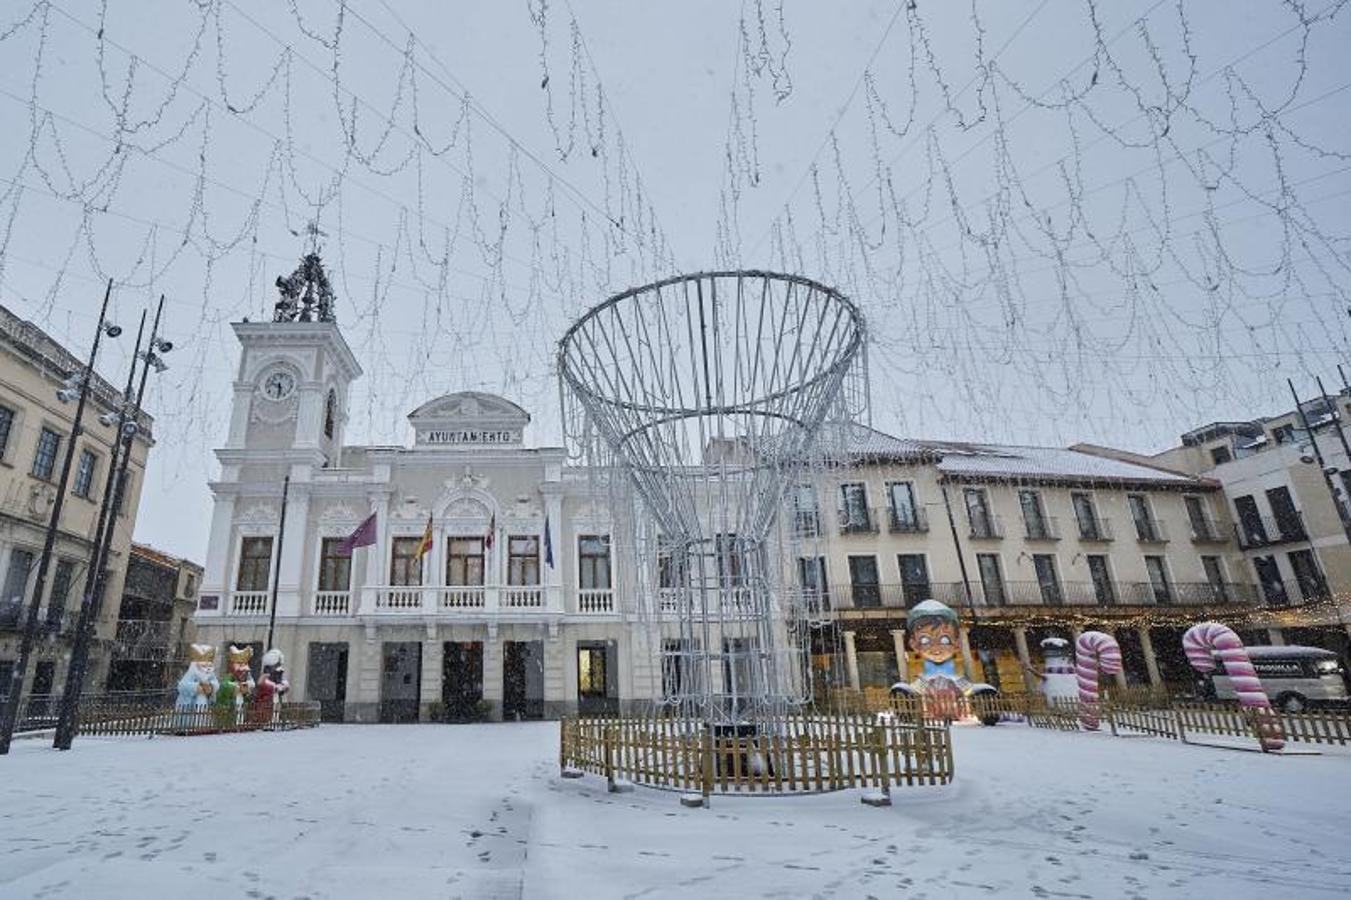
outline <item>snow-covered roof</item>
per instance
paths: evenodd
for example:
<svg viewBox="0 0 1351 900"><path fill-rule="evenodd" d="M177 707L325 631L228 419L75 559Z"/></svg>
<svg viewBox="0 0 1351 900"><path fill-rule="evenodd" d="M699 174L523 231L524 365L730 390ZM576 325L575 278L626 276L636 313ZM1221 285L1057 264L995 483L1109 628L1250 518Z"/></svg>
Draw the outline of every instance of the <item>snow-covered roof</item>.
<svg viewBox="0 0 1351 900"><path fill-rule="evenodd" d="M947 475L970 478L991 477L1147 484L1178 486L1200 485L1200 480L1185 474L1070 448L983 444L900 438L860 425L849 425L843 436L844 448L853 459L936 459L939 471ZM838 431L823 434L825 444L840 440Z"/></svg>

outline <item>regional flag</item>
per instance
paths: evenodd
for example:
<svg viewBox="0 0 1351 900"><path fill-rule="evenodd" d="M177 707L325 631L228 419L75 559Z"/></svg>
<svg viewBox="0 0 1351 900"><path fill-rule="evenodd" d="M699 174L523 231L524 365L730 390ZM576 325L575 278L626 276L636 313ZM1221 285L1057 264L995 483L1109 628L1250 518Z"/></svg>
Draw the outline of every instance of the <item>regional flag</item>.
<svg viewBox="0 0 1351 900"><path fill-rule="evenodd" d="M356 548L376 544L376 513L372 512L339 546L339 554L343 556L350 556Z"/></svg>
<svg viewBox="0 0 1351 900"><path fill-rule="evenodd" d="M432 517L429 513L429 518L424 533L416 551L415 558L419 559L431 550L433 542L433 526Z"/></svg>

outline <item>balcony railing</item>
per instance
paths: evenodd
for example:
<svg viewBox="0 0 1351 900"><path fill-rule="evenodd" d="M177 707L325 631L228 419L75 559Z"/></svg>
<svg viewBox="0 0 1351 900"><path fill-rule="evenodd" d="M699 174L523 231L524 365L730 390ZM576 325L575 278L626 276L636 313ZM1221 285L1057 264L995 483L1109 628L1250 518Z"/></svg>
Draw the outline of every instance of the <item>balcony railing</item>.
<svg viewBox="0 0 1351 900"><path fill-rule="evenodd" d="M1331 592L1325 581L1321 579L1316 583L1308 583L1302 584L1297 581L1267 582L1258 585L1257 591L1263 603L1276 607L1296 606L1306 603L1331 598Z"/></svg>
<svg viewBox="0 0 1351 900"><path fill-rule="evenodd" d="M1080 515L1076 517L1078 527L1079 539L1085 542L1107 542L1113 540L1113 529L1110 519L1096 515L1089 517Z"/></svg>
<svg viewBox="0 0 1351 900"><path fill-rule="evenodd" d="M999 539L1004 537L1004 531L1001 519L998 515L988 512L973 515L968 511L969 534L972 539Z"/></svg>
<svg viewBox="0 0 1351 900"><path fill-rule="evenodd" d="M266 615L269 610L269 593L265 591L235 591L230 596L230 613L236 615Z"/></svg>
<svg viewBox="0 0 1351 900"><path fill-rule="evenodd" d="M436 609L449 612L465 610L483 610L487 605L486 587L482 585L450 585L431 588L436 597Z"/></svg>
<svg viewBox="0 0 1351 900"><path fill-rule="evenodd" d="M1203 519L1190 521L1191 540L1195 543L1227 543L1230 539L1231 530L1220 527L1213 519L1207 517Z"/></svg>
<svg viewBox="0 0 1351 900"><path fill-rule="evenodd" d="M1061 532L1058 518L1042 516L1043 517L1030 519L1024 517L1024 530L1026 539L1032 541L1053 541L1061 539Z"/></svg>
<svg viewBox="0 0 1351 900"><path fill-rule="evenodd" d="M1166 529L1163 523L1151 517L1147 519L1135 519L1134 523L1138 541L1144 543L1163 543L1168 541Z"/></svg>
<svg viewBox="0 0 1351 900"><path fill-rule="evenodd" d="M899 511L893 508L888 508L888 529L890 533L926 533L930 530L926 510L919 508L906 511Z"/></svg>
<svg viewBox="0 0 1351 900"><path fill-rule="evenodd" d="M614 594L613 590L605 589L582 589L577 591L577 613L604 615L614 613L615 609Z"/></svg>
<svg viewBox="0 0 1351 900"><path fill-rule="evenodd" d="M311 614L317 616L346 616L351 614L351 593L347 590L321 590L314 593L312 603Z"/></svg>
<svg viewBox="0 0 1351 900"><path fill-rule="evenodd" d="M1297 512L1291 515L1278 517L1242 517L1233 525L1240 549L1249 550L1290 542L1306 541L1308 536L1302 514Z"/></svg>
<svg viewBox="0 0 1351 900"><path fill-rule="evenodd" d="M791 514L792 530L794 535L801 537L815 537L821 533L821 529L819 512L814 509L794 509Z"/></svg>
<svg viewBox="0 0 1351 900"><path fill-rule="evenodd" d="M856 508L852 510L842 509L838 511L839 533L843 535L854 534L875 534L879 532L878 522L880 521L877 508L862 509Z"/></svg>
<svg viewBox="0 0 1351 900"><path fill-rule="evenodd" d="M969 604L977 608L1003 606L1053 606L1098 607L1108 606L1250 604L1256 602L1257 590L1253 585L1239 583L1169 582L1167 600L1160 600L1153 584L1149 582L1122 582L1060 581L1044 583L1036 581L1004 581L987 585L973 579ZM931 582L926 585L906 585L895 583L876 585L832 584L830 594L837 608L907 610L923 599L936 599L958 610L968 607L965 582Z"/></svg>
<svg viewBox="0 0 1351 900"><path fill-rule="evenodd" d="M115 635L114 656L126 660L153 660L166 658L169 654L170 638L172 623L168 621L133 619L131 620L119 620Z"/></svg>
<svg viewBox="0 0 1351 900"><path fill-rule="evenodd" d="M45 607L39 610L37 618L37 626L40 633L53 634L68 634L72 633L78 621L79 611L77 603L73 608L66 608L53 613ZM0 601L0 629L23 629L27 620L28 606L19 600Z"/></svg>
<svg viewBox="0 0 1351 900"><path fill-rule="evenodd" d="M543 588L538 585L514 585L502 588L501 599L502 607L506 609L542 609L545 604L545 596Z"/></svg>

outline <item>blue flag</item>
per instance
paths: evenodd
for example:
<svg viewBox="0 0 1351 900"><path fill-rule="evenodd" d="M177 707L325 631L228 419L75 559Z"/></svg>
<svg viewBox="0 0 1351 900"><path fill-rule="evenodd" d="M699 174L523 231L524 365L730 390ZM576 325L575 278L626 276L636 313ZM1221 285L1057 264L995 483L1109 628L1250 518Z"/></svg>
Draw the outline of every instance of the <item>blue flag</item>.
<svg viewBox="0 0 1351 900"><path fill-rule="evenodd" d="M554 563L550 523L548 516L546 516L543 541L544 543L544 558L546 563L550 568L554 568Z"/></svg>

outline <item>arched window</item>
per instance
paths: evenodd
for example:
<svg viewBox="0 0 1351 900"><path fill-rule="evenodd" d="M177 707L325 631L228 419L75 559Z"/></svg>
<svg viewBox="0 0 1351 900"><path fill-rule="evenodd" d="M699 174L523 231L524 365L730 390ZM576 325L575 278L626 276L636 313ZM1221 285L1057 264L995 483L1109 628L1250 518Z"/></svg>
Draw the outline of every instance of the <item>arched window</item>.
<svg viewBox="0 0 1351 900"><path fill-rule="evenodd" d="M330 388L326 401L324 419L324 433L327 438L332 439L334 435L336 408L336 392Z"/></svg>

